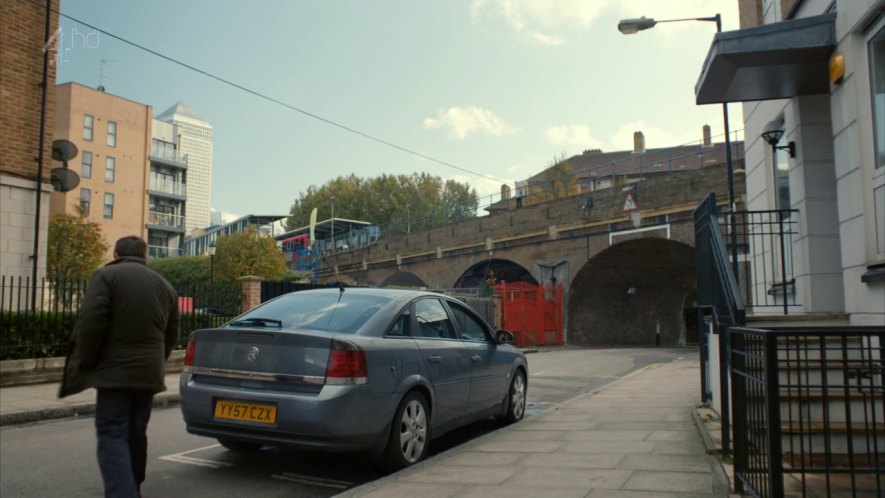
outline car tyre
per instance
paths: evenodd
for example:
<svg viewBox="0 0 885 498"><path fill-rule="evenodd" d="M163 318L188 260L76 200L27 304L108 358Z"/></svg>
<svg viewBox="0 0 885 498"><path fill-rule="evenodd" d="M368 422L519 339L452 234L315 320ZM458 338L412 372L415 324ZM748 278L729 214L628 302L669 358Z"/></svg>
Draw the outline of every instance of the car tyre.
<svg viewBox="0 0 885 498"><path fill-rule="evenodd" d="M505 401L507 405L507 409L505 415L501 419L503 424L508 425L519 421L524 417L526 404L526 380L524 371L521 369L517 369L514 374Z"/></svg>
<svg viewBox="0 0 885 498"><path fill-rule="evenodd" d="M251 452L256 451L260 449L262 445L258 443L253 443L235 440L227 439L218 439L218 441L222 446L228 450L235 452Z"/></svg>
<svg viewBox="0 0 885 498"><path fill-rule="evenodd" d="M410 392L403 399L398 407L393 420L387 445L382 458L382 465L389 470L397 470L421 461L426 456L429 446L429 413L425 397L420 392Z"/></svg>

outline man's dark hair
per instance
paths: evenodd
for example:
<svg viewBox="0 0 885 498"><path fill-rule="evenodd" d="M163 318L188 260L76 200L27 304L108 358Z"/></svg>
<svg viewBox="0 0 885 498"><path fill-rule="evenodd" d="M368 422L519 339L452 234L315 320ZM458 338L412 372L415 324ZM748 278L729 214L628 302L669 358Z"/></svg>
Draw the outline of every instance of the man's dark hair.
<svg viewBox="0 0 885 498"><path fill-rule="evenodd" d="M116 242L114 250L117 257L133 257L146 258L147 246L146 242L138 236L128 236L120 239Z"/></svg>

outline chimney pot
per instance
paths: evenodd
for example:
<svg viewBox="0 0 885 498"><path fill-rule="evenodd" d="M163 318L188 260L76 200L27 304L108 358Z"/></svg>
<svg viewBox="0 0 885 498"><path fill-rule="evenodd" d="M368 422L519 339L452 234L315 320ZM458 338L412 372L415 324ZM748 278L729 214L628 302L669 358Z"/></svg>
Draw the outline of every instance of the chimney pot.
<svg viewBox="0 0 885 498"><path fill-rule="evenodd" d="M634 134L634 148L633 153L644 153L646 149L645 150L645 145L644 134L640 131L635 131Z"/></svg>
<svg viewBox="0 0 885 498"><path fill-rule="evenodd" d="M705 124L702 131L703 141L703 147L712 147L711 133L711 129L709 125Z"/></svg>

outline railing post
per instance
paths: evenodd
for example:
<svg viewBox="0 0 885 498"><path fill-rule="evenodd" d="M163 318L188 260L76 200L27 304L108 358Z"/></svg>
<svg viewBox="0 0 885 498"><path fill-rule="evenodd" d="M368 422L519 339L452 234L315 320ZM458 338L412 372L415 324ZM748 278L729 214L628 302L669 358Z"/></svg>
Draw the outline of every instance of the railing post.
<svg viewBox="0 0 885 498"><path fill-rule="evenodd" d="M698 334L700 369L700 375L701 399L703 403L707 403L709 390L707 377L708 357L707 359L709 339L708 336L709 328L704 318L704 307L700 306L696 308Z"/></svg>
<svg viewBox="0 0 885 498"><path fill-rule="evenodd" d="M783 309L785 315L789 314L787 298L786 264L785 250L783 217L784 213L781 210L777 211L779 230L779 242L780 248L781 270L780 283L782 287Z"/></svg>
<svg viewBox="0 0 885 498"><path fill-rule="evenodd" d="M784 484L781 435L780 398L780 386L778 356L778 336L770 331L764 334L765 340L765 382L768 424L767 424L769 487L771 497L780 498L784 497Z"/></svg>
<svg viewBox="0 0 885 498"><path fill-rule="evenodd" d="M721 425L722 455L729 455L732 453L731 442L731 405L730 400L731 396L729 379L731 371L730 364L730 342L731 338L729 328L727 325L723 330L719 332L720 336L719 345L720 373L720 397L721 411L720 415Z"/></svg>
<svg viewBox="0 0 885 498"><path fill-rule="evenodd" d="M242 285L242 312L245 312L261 304L261 278L254 276L244 276L239 279Z"/></svg>
<svg viewBox="0 0 885 498"><path fill-rule="evenodd" d="M735 436L733 457L734 467L734 492L740 494L744 492L744 483L743 479L747 478L747 471L749 467L746 439L747 425L746 421L747 393L747 378L737 374L732 380L732 396L739 400L734 405L740 405L744 411L740 416L735 416L733 422ZM734 369L743 372L747 372L747 338L745 332L739 332L731 335L731 340L735 342L729 350L740 352L734 360Z"/></svg>

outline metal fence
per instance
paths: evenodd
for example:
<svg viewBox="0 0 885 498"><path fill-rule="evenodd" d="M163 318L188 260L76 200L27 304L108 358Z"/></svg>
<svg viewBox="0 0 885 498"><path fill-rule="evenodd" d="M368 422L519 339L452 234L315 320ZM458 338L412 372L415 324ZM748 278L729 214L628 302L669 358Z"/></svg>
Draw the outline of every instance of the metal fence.
<svg viewBox="0 0 885 498"><path fill-rule="evenodd" d="M796 308L800 306L795 292L794 243L798 236L799 210L766 210L764 211L736 211L732 228L732 216L723 216L723 230L727 233L735 231L740 251L746 255L749 265L744 265L740 281L745 307L749 310L762 311L766 310L779 311L786 315L790 313L791 308Z"/></svg>
<svg viewBox="0 0 885 498"><path fill-rule="evenodd" d="M758 329L732 327L729 331L733 415L735 491L761 497L804 496L885 496L885 347L885 327L862 327L795 329Z"/></svg>
<svg viewBox="0 0 885 498"><path fill-rule="evenodd" d="M75 280L56 282L49 279L41 279L34 283L30 278L0 276L0 360L65 356L68 352L70 339L87 285L86 280ZM178 347L184 347L192 330L219 326L241 313L242 293L240 283L207 282L202 284L181 286L177 289L180 314L180 338Z"/></svg>

